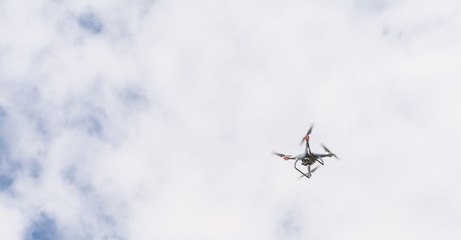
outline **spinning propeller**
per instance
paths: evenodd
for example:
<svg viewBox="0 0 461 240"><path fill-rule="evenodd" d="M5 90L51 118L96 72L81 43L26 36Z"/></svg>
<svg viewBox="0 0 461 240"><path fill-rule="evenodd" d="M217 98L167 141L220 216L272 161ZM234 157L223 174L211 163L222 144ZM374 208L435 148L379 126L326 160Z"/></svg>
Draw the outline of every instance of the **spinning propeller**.
<svg viewBox="0 0 461 240"><path fill-rule="evenodd" d="M339 156L338 158L337 155L332 152L331 153L331 149L330 151L326 146L322 144L323 145L321 145L326 152L330 154L332 155L330 156L332 156L339 160Z"/></svg>
<svg viewBox="0 0 461 240"><path fill-rule="evenodd" d="M287 155L275 152L272 153L275 155L281 157L285 160L294 159L295 159L294 157Z"/></svg>
<svg viewBox="0 0 461 240"><path fill-rule="evenodd" d="M311 133L314 126L313 123L305 136L304 136L300 143L300 146L304 141L308 141L309 140L309 136Z"/></svg>

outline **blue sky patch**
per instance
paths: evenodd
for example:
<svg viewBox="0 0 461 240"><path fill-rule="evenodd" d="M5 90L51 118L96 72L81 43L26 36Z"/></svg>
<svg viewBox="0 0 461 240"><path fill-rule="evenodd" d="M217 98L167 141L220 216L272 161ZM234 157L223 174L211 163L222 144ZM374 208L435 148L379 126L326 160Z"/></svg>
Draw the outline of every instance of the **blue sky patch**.
<svg viewBox="0 0 461 240"><path fill-rule="evenodd" d="M5 128L4 124L6 120L7 115L4 109L0 107L0 191L4 191L5 190L11 186L13 182L13 178L10 176L11 172L10 165L8 160L9 156L9 151L8 146L6 140L5 132Z"/></svg>
<svg viewBox="0 0 461 240"><path fill-rule="evenodd" d="M0 191L6 190L8 188L12 185L13 181L13 179L5 175L1 175L1 172L0 174Z"/></svg>
<svg viewBox="0 0 461 240"><path fill-rule="evenodd" d="M135 88L127 88L123 90L120 95L121 98L126 101L139 101L141 98L140 92Z"/></svg>
<svg viewBox="0 0 461 240"><path fill-rule="evenodd" d="M103 28L103 24L100 18L93 13L91 11L90 13L86 13L79 16L78 19L79 26L89 31L94 34L97 34L101 32Z"/></svg>
<svg viewBox="0 0 461 240"><path fill-rule="evenodd" d="M131 86L125 88L121 90L118 94L119 99L130 109L142 107L146 105L147 101L146 97L142 89L136 86Z"/></svg>
<svg viewBox="0 0 461 240"><path fill-rule="evenodd" d="M21 165L19 162L15 161L8 160L4 155L0 155L0 191L4 191L8 189L14 182L16 175L17 170L20 169Z"/></svg>
<svg viewBox="0 0 461 240"><path fill-rule="evenodd" d="M55 220L48 217L48 215L44 213L41 213L38 219L32 223L27 232L26 240L52 240L57 239L57 230Z"/></svg>
<svg viewBox="0 0 461 240"><path fill-rule="evenodd" d="M40 176L42 172L42 168L41 164L37 161L32 161L30 166L29 175L34 178L36 179Z"/></svg>
<svg viewBox="0 0 461 240"><path fill-rule="evenodd" d="M27 240L51 240L58 239L57 234L57 229L55 220L51 218L45 213L41 213L37 220L32 222L32 223L28 230L27 229L27 234L25 238Z"/></svg>
<svg viewBox="0 0 461 240"><path fill-rule="evenodd" d="M102 133L103 128L101 122L95 117L90 115L85 119L83 121L83 125L86 127L88 134L93 135L98 135Z"/></svg>

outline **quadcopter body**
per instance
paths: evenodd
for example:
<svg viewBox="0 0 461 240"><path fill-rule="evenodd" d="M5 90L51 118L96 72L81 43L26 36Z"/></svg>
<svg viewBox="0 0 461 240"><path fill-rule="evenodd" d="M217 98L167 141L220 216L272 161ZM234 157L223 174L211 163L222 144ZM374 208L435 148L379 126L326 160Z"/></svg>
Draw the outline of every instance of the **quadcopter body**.
<svg viewBox="0 0 461 240"><path fill-rule="evenodd" d="M313 153L310 148L309 143L310 138L309 136L313 129L313 125L312 125L302 140L300 144L304 142L306 143L305 151L303 153L296 155L287 155L275 152L273 154L283 158L285 160L295 160L294 168L301 173L304 177L310 178L312 174L319 166L314 167L316 168L311 169L311 166L317 162L324 166L323 157L333 157L337 158L338 157L327 148L323 144L322 146L327 153L322 154L318 153ZM308 171L307 174L298 169L297 166L299 160L303 166L307 166Z"/></svg>

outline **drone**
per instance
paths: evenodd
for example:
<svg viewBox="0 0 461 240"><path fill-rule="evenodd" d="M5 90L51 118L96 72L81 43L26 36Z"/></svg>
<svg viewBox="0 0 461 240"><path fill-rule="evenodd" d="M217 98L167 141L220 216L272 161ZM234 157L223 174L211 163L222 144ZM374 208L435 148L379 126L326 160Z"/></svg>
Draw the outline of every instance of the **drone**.
<svg viewBox="0 0 461 240"><path fill-rule="evenodd" d="M294 168L303 175L301 177L306 176L304 177L310 178L315 171L320 166L317 166L311 170L312 165L317 162L324 166L323 157L335 157L336 159L340 159L326 147L323 144L321 145L327 153L322 154L318 153L314 153L310 150L309 143L310 137L308 136L312 133L313 125L311 126L307 133L300 142L300 146L304 141L306 144L305 151L298 155L289 155L273 152L274 155L281 157L285 160L295 160ZM307 166L308 171L307 174L298 169L297 166L299 160L303 166Z"/></svg>

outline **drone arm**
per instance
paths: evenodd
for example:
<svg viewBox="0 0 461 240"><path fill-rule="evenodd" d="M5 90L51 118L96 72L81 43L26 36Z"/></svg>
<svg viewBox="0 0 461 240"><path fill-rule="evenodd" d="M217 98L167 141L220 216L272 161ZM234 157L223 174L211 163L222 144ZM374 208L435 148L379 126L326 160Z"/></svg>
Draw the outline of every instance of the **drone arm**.
<svg viewBox="0 0 461 240"><path fill-rule="evenodd" d="M316 156L321 158L324 157L335 157L337 156L333 153L329 153L325 154L316 154Z"/></svg>
<svg viewBox="0 0 461 240"><path fill-rule="evenodd" d="M306 144L305 151L309 153L312 152L310 150L309 141L306 141Z"/></svg>
<svg viewBox="0 0 461 240"><path fill-rule="evenodd" d="M282 158L285 160L293 160L297 159L297 157L293 155L286 155L281 153L273 152L273 154Z"/></svg>
<svg viewBox="0 0 461 240"><path fill-rule="evenodd" d="M310 167L308 164L309 175L307 175L301 171L296 167L296 165L299 160L300 159L297 159L294 164L294 168L303 175L308 178L310 178L311 174L310 173Z"/></svg>

